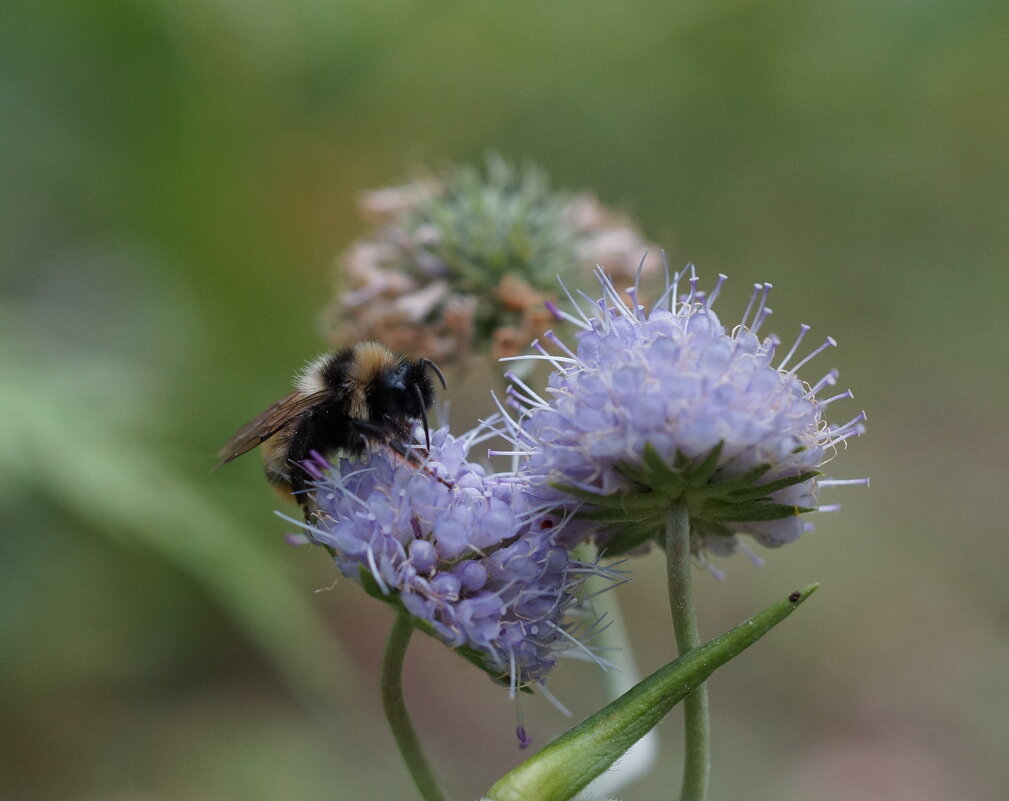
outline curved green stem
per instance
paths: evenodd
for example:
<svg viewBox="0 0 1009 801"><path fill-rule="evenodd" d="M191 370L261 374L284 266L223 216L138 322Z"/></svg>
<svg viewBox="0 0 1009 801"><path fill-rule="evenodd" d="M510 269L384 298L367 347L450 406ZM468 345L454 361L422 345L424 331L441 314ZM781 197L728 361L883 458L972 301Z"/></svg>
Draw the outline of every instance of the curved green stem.
<svg viewBox="0 0 1009 801"><path fill-rule="evenodd" d="M399 612L388 638L382 660L381 677L381 693L385 714L404 761L424 801L446 801L429 766L406 709L402 686L402 670L406 651L413 629L410 617L406 612Z"/></svg>
<svg viewBox="0 0 1009 801"><path fill-rule="evenodd" d="M690 535L689 513L685 503L678 502L673 505L666 523L665 538L669 597L679 655L700 645L700 641L692 591ZM684 773L680 801L704 801L707 793L710 768L710 739L707 688L702 684L683 700L686 738Z"/></svg>

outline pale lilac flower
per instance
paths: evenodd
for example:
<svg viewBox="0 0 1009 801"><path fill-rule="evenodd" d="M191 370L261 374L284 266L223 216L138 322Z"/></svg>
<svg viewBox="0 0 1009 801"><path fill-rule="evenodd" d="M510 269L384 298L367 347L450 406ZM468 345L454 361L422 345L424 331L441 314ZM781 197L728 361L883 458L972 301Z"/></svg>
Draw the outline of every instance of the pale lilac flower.
<svg viewBox="0 0 1009 801"><path fill-rule="evenodd" d="M482 466L468 461L468 449L488 432L477 430L462 438L454 438L444 429L431 434L431 454L420 467L386 447L356 460L341 459L335 468L320 458L304 466L314 475L314 519L304 527L311 542L328 547L343 575L361 580L371 594L408 611L419 627L455 649L514 690L543 680L563 652L595 658L579 641L567 615L577 603L575 592L587 574L605 572L601 567L575 561L556 539L565 522L560 515L536 511L536 502L510 474L487 474Z"/></svg>
<svg viewBox="0 0 1009 801"><path fill-rule="evenodd" d="M766 303L771 284L757 284L741 321L727 331L712 308L725 279L722 275L709 295L701 292L692 267L667 282L666 291L649 311L624 299L638 297L634 287L624 296L600 270L603 298L579 305L569 294L574 313L554 308L554 314L580 328L575 351L550 332L544 338L556 347L553 352L534 342L537 353L526 358L548 360L555 369L542 396L516 379L510 394L522 413L510 432L524 460L523 473L534 483L545 506L580 507L581 524L568 527L565 538L593 535L613 554L641 545L659 533L671 503L682 500L689 506L694 553L729 554L741 546L737 534L748 534L767 547L792 542L811 527L799 514L833 508L820 505L819 490L832 482L820 478L820 469L846 440L863 432L864 412L841 426L826 423L825 408L836 399L852 397L850 390L825 399L822 392L837 381L833 369L810 384L797 374L814 357L836 344L832 338L799 359L806 325L783 356L776 337L758 335L770 312Z"/></svg>

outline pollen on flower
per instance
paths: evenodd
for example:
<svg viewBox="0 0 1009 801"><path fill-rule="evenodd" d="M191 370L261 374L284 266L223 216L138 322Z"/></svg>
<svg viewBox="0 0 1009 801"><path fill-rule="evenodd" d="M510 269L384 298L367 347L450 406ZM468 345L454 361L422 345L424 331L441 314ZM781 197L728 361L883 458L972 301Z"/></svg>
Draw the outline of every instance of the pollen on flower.
<svg viewBox="0 0 1009 801"><path fill-rule="evenodd" d="M864 411L839 426L826 421L827 406L853 396L849 390L823 398L838 376L833 369L810 383L798 375L813 359L837 344L831 337L809 350L803 341L810 328L804 324L782 357L778 337L758 333L772 313L767 304L772 285L756 283L740 321L727 330L712 308L726 281L722 274L709 294L701 290L693 266L667 278L665 290L650 310L638 303L637 285L621 293L601 269L597 273L603 293L597 301L579 302L565 287L569 308L550 307L551 314L579 329L573 348L548 331L524 359L546 362L553 368L545 392L538 393L513 375L506 403L519 414L505 417L525 477L536 486L542 503L578 511L579 520L564 531L565 542L592 535L613 554L643 545L658 533L671 502L686 501L690 513L694 554L706 563L706 554L726 555L740 548L739 534L746 534L769 548L791 542L812 527L801 514L834 509L819 503L821 488L866 480L823 480L819 471L849 439L864 433Z"/></svg>
<svg viewBox="0 0 1009 801"><path fill-rule="evenodd" d="M580 633L591 634L591 626L581 633L568 615L578 606L577 590L589 573L620 579L614 571L576 560L557 541L567 522L563 516L538 508L538 502L510 474L490 474L467 458L470 447L490 436L490 428L481 428L457 439L443 429L431 434L431 452L422 466L409 463L385 448L353 461L343 459L334 467L317 454L306 468L313 477L315 520L302 526L311 542L328 547L343 575L361 580L372 594L410 613L419 627L473 661L513 691L542 681L560 656L572 651L604 664L579 638Z"/></svg>

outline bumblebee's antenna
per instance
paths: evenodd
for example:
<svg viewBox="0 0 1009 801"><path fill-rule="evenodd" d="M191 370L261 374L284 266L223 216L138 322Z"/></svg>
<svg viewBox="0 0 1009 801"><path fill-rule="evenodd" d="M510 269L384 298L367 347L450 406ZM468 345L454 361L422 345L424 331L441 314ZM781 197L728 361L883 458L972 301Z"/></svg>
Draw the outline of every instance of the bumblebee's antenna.
<svg viewBox="0 0 1009 801"><path fill-rule="evenodd" d="M443 388L447 390L447 386L445 378L439 367L432 361L426 358L421 358L419 361L420 365L425 368L430 368L436 375L442 384Z"/></svg>
<svg viewBox="0 0 1009 801"><path fill-rule="evenodd" d="M426 409L424 403L422 392L417 384L413 384L413 389L421 412L420 417L425 436L426 449L429 453L431 445L430 440L429 426Z"/></svg>

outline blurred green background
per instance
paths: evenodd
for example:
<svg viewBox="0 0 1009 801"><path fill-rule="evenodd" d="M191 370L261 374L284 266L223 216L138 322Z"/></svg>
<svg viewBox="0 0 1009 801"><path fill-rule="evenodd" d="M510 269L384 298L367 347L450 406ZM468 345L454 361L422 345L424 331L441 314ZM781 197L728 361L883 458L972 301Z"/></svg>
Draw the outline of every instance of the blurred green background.
<svg viewBox="0 0 1009 801"><path fill-rule="evenodd" d="M676 264L731 276L719 308L740 310L752 281L775 283L773 329L787 339L802 321L841 342L818 366L837 366L857 400L833 407L839 422L866 408L870 433L834 463L837 476L872 476L873 488L832 491L846 508L757 570L742 556L729 560L724 584L698 573L702 633L712 637L796 587L820 580L821 591L780 629L713 677L714 764L712 798L884 800L1009 797L1009 674L1006 500L1009 212L1009 10L1004 2L499 2L183 2L65 2L5 4L0 35L0 798L75 801L413 799L378 706L376 669L390 614L332 571L323 552L289 549L254 457L210 474L215 452L236 426L284 392L291 371L322 347L317 320L330 295L335 256L364 229L354 206L359 192L405 179L416 166L480 160L489 149L545 166L559 187L590 190L632 214ZM408 698L439 773L456 799L475 798L519 759L507 695L451 653L420 638L408 657ZM672 656L660 559L637 560L634 583L621 589L642 669L653 670ZM665 798L680 779L677 714L660 728L664 756L648 777L620 793L625 800ZM551 685L580 719L604 701L593 667L564 663ZM542 699L525 709L538 745L571 724Z"/></svg>

